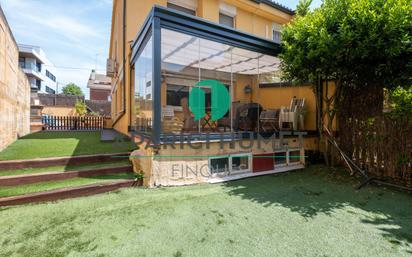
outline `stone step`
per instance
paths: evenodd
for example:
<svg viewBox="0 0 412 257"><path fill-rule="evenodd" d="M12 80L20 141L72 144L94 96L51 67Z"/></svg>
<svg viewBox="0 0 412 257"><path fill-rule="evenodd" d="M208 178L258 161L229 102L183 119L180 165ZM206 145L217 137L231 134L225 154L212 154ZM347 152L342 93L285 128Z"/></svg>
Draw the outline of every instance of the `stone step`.
<svg viewBox="0 0 412 257"><path fill-rule="evenodd" d="M4 176L0 177L0 186L12 186L28 184L43 182L69 179L77 177L90 177L94 176L112 174L128 172L133 172L132 165L123 165L123 166L103 168L97 168L85 170L77 170L61 172L47 172L41 173L29 174L10 176Z"/></svg>
<svg viewBox="0 0 412 257"><path fill-rule="evenodd" d="M114 161L127 159L131 152L124 152L122 153L101 154L93 155L70 156L66 157L59 157L41 158L25 160L14 160L0 161L0 172L3 170L16 169L33 168L37 168L53 166L68 165L78 165L90 163L112 162Z"/></svg>
<svg viewBox="0 0 412 257"><path fill-rule="evenodd" d="M126 187L136 186L140 185L138 181L132 180L121 180L113 182L94 184L90 185L74 187L70 187L29 194L9 197L0 198L0 206L4 206L17 205L40 202L61 200L64 199L73 198L92 195L103 193Z"/></svg>

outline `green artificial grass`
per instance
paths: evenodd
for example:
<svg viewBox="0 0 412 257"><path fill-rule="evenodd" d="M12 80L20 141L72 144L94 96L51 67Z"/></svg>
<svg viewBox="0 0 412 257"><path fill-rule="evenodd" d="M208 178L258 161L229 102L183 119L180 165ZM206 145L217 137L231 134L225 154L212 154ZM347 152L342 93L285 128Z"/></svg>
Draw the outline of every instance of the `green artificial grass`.
<svg viewBox="0 0 412 257"><path fill-rule="evenodd" d="M348 177L346 172L327 169L319 165L300 171L253 178L221 184L152 189L132 188L90 197L66 200L55 203L0 208L0 256L42 257L69 256L192 256L206 257L213 256L297 256L304 257L323 256L397 257L412 255L412 196L406 193L370 186L356 192L353 187L359 182Z"/></svg>
<svg viewBox="0 0 412 257"><path fill-rule="evenodd" d="M96 183L107 182L115 181L119 179L132 179L135 175L132 173L118 173L114 174L104 175L99 176L87 177L79 177L65 180L44 182L39 183L16 186L0 186L0 197L5 197L14 196L32 193L41 192L49 190L58 189L68 187L87 185Z"/></svg>
<svg viewBox="0 0 412 257"><path fill-rule="evenodd" d="M127 159L123 159L117 158L118 160L114 162L95 163L79 165L73 165L63 166L65 165L58 166L54 166L39 168L27 168L23 169L11 170L0 171L0 177L3 176L11 176L28 174L32 174L48 172L60 172L71 171L76 170L76 171L92 169L99 168L104 168L121 166L130 164L130 161Z"/></svg>
<svg viewBox="0 0 412 257"><path fill-rule="evenodd" d="M71 156L95 154L113 153L130 151L136 149L136 147L131 141L113 142L100 142L100 131L80 132L69 132L40 132L28 135L19 139L4 150L0 152L0 160L9 160L28 159L50 157Z"/></svg>

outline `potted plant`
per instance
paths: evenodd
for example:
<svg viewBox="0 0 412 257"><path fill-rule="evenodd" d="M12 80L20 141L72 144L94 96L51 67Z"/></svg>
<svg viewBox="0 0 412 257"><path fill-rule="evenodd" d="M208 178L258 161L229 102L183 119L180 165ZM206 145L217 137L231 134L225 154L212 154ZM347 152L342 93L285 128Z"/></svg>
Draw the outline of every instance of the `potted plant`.
<svg viewBox="0 0 412 257"><path fill-rule="evenodd" d="M141 186L143 185L144 173L143 171L138 171L135 175L135 183L137 186Z"/></svg>

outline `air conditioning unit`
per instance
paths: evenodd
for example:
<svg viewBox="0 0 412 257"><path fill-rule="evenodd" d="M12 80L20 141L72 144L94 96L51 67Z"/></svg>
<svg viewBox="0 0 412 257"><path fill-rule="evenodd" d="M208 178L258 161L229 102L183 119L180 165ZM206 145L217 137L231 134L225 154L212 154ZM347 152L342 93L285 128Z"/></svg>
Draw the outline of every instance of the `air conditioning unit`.
<svg viewBox="0 0 412 257"><path fill-rule="evenodd" d="M109 77L114 77L114 76L116 72L116 61L112 59L107 59L106 66L106 75Z"/></svg>

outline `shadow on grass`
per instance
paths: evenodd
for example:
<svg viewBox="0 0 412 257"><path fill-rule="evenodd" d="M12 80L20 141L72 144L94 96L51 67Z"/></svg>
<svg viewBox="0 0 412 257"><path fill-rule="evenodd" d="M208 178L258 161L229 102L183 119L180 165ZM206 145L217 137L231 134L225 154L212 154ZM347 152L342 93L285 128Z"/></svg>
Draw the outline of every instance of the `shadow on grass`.
<svg viewBox="0 0 412 257"><path fill-rule="evenodd" d="M346 171L339 169L329 169L323 166L314 166L304 170L274 175L253 178L225 183L224 187L228 189L228 194L239 196L244 199L259 203L267 207L273 205L285 207L307 219L311 219L320 214L327 215L332 215L338 210L342 209L353 215L358 215L363 223L373 225L382 231L383 237L393 245L405 244L412 247L412 201L410 194L389 189L370 186L359 191L353 189L359 182L356 178L350 177Z"/></svg>

